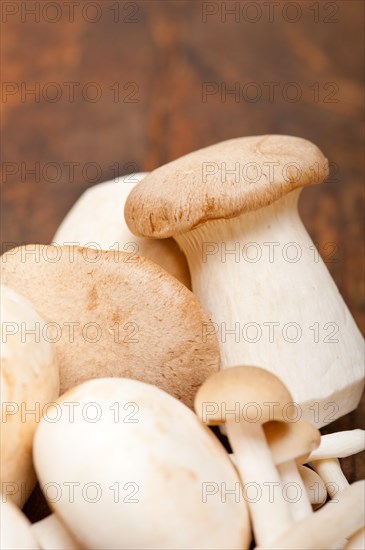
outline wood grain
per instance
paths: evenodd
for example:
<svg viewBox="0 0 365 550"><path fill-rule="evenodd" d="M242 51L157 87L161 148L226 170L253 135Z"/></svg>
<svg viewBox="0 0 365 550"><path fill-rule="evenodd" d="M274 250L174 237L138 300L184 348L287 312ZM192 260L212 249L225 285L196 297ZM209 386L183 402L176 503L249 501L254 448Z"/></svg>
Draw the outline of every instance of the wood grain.
<svg viewBox="0 0 365 550"><path fill-rule="evenodd" d="M92 23L93 13L84 14L76 8L73 23L64 8L59 21L51 23L52 13L41 15L39 22L21 12L21 2L11 2L19 12L14 16L2 14L2 54L3 106L1 126L2 134L2 250L22 243L49 242L63 217L81 193L89 186L135 169L150 170L189 151L232 137L266 133L286 133L302 136L315 142L333 163L333 174L328 183L305 190L302 195L300 210L306 226L363 333L365 329L364 303L363 204L363 138L361 120L363 113L363 3L359 1L333 2L295 2L296 12L285 2L279 2L272 17L261 2L247 10L247 2L239 2L240 14L224 16L224 6L229 9L235 2L210 2L210 9L218 12L203 19L207 3L190 1L142 1L127 3L105 1L98 2L102 15L99 21ZM324 431L362 427L365 410L364 400L359 409L328 427ZM350 481L364 477L363 455L343 460L344 469ZM97 102L90 101L81 94L88 83L94 83L103 93ZM33 96L21 94L22 83L28 89L40 83L39 102ZM60 100L52 103L52 92L52 82L63 91ZM241 97L221 94L222 90L234 88L238 82ZM203 87L209 82L217 92L203 99ZM37 164L41 167L39 178L23 172ZM75 99L71 101L67 93L69 82L75 82ZM334 261L329 261L329 243L336 247ZM69 175L70 163L76 163L74 178ZM120 9L118 22L114 20L116 3ZM271 98L268 92L270 85L275 93ZM300 99L292 101L299 89Z"/></svg>

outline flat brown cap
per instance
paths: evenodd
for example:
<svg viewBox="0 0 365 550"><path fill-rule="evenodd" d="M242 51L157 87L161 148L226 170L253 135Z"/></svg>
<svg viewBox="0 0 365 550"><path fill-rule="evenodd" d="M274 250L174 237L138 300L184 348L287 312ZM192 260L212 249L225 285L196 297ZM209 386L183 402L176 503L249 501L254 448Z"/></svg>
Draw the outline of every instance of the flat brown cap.
<svg viewBox="0 0 365 550"><path fill-rule="evenodd" d="M291 407L293 400L291 394L283 383L277 376L266 370L255 366L237 366L222 369L208 377L197 392L194 403L194 407L197 414L204 422L210 425L219 425L225 423L227 419L244 420L253 423L263 424L272 420L289 421L290 414L294 412Z"/></svg>
<svg viewBox="0 0 365 550"><path fill-rule="evenodd" d="M128 253L63 246L27 245L9 251L0 258L3 282L28 298L47 323L47 332L40 335L54 342L57 362L60 368L61 393L77 384L92 378L109 377L127 377L156 385L191 407L196 390L209 374L219 369L219 346L216 338L202 338L202 325L210 321L196 296L177 280L151 261L135 255L132 262Z"/></svg>
<svg viewBox="0 0 365 550"><path fill-rule="evenodd" d="M279 199L294 189L321 182L328 176L328 161L314 144L302 138L280 135L264 135L232 139L188 154L155 170L145 177L130 193L125 206L125 217L130 230L137 235L158 238L165 238L186 232L209 220L233 218L242 213L262 208Z"/></svg>

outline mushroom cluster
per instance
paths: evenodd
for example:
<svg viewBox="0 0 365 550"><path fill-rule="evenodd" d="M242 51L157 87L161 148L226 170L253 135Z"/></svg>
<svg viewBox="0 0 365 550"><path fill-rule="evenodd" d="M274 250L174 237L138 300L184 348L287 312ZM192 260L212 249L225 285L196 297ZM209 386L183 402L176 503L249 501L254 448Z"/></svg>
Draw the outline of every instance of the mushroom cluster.
<svg viewBox="0 0 365 550"><path fill-rule="evenodd" d="M318 148L304 139L287 136L255 136L231 140L196 151L146 174L135 174L90 188L77 202L59 227L51 245L26 245L7 251L1 258L1 515L0 546L5 550L237 549L310 550L364 548L364 481L349 484L338 460L365 450L363 429L321 435L319 428L355 409L364 385L363 338L299 218L296 206L301 188L324 181L329 163ZM22 509L37 481L49 507L50 514L31 525ZM214 426L224 427L223 436Z"/></svg>

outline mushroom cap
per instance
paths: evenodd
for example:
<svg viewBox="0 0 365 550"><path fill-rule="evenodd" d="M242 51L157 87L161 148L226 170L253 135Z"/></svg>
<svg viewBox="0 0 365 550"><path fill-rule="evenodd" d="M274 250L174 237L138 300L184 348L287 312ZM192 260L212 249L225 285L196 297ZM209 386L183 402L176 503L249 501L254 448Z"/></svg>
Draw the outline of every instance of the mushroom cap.
<svg viewBox="0 0 365 550"><path fill-rule="evenodd" d="M5 285L1 285L1 410L0 466L0 480L4 491L5 483L16 484L8 487L10 493L6 496L19 507L23 506L35 484L35 476L32 463L32 447L33 437L44 405L56 399L59 394L59 369L54 357L52 344L38 337L36 327L39 326L39 335L46 324L27 299ZM27 411L35 411L34 414L26 414Z"/></svg>
<svg viewBox="0 0 365 550"><path fill-rule="evenodd" d="M39 547L35 539L31 530L31 524L24 514L12 503L8 501L4 501L5 496L0 495L0 515L1 519L0 540L0 547L4 550L38 550Z"/></svg>
<svg viewBox="0 0 365 550"><path fill-rule="evenodd" d="M126 223L134 234L147 237L164 238L184 233L210 220L233 218L245 212L258 209L268 205L295 189L317 183L321 183L328 175L328 161L314 144L302 138L282 135L263 135L231 139L188 154L156 169L144 178L133 190L126 201L125 210Z"/></svg>
<svg viewBox="0 0 365 550"><path fill-rule="evenodd" d="M215 549L248 549L250 541L250 528L246 501L228 490L240 492L239 477L225 450L214 435L198 419L192 411L172 397L154 386L128 379L117 378L105 379L87 381L67 392L58 399L59 421L55 423L42 422L36 434L34 450L34 459L41 488L51 481L63 488L67 481L77 482L72 503L66 490L51 504L58 516L85 548L103 549L180 549L184 548ZM204 483L217 492L204 499Z"/></svg>
<svg viewBox="0 0 365 550"><path fill-rule="evenodd" d="M145 258L137 256L131 261L128 253L73 247L59 247L48 245L27 245L10 251L2 256L2 275L4 282L19 292L28 297L47 322L46 338L54 342L56 357L60 370L61 393L71 387L88 379L104 376L125 376L155 384L192 407L195 391L206 377L219 368L219 349L217 337L202 339L202 325L211 322L196 296L177 280L156 264Z"/></svg>
<svg viewBox="0 0 365 550"><path fill-rule="evenodd" d="M84 247L98 247L105 250L116 249L130 253L131 257L136 254L144 256L154 261L179 280L189 288L191 288L190 275L186 259L176 242L172 239L159 240L136 237L130 231L125 221L123 213L126 199L131 190L148 174L144 173L137 173L125 176L116 182L112 181L101 183L91 187L85 191L73 206L60 225L53 239L52 244L65 245L75 244Z"/></svg>
<svg viewBox="0 0 365 550"><path fill-rule="evenodd" d="M207 378L197 392L194 403L194 407L197 414L204 422L210 425L217 425L224 424L227 419L244 420L261 424L274 420L289 421L293 399L287 388L277 376L264 369L253 366L238 366L223 369Z"/></svg>
<svg viewBox="0 0 365 550"><path fill-rule="evenodd" d="M306 461L310 453L320 445L321 435L318 429L310 423L306 421L300 420L296 422L283 422L277 421L269 422L264 425L264 430L267 441L274 459L275 464L281 464L291 460L296 460L302 463Z"/></svg>
<svg viewBox="0 0 365 550"><path fill-rule="evenodd" d="M299 464L298 469L300 475L306 488L308 497L312 505L316 510L320 507L326 502L327 498L327 491L325 483L322 479L315 471L308 467L303 465Z"/></svg>

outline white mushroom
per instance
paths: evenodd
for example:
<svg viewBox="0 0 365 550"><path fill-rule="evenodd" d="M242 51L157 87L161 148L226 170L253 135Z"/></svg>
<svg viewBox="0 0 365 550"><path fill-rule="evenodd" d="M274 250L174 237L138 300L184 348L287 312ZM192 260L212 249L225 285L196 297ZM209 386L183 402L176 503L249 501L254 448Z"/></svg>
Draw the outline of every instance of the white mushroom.
<svg viewBox="0 0 365 550"><path fill-rule="evenodd" d="M327 491L324 483L322 479L315 471L308 467L304 465L299 464L298 469L302 479L304 485L307 492L308 497L312 505L315 510L319 508L325 504L327 497Z"/></svg>
<svg viewBox="0 0 365 550"><path fill-rule="evenodd" d="M135 185L145 177L146 173L134 173L120 178L116 181L108 181L91 187L84 192L65 217L58 229L51 244L66 245L73 245L108 250L117 250L129 253L132 262L137 255L141 255L151 259L177 278L187 287L191 288L190 275L185 257L173 239L156 240L136 237L129 230L124 219L123 212L126 198Z"/></svg>
<svg viewBox="0 0 365 550"><path fill-rule="evenodd" d="M344 458L360 452L365 449L365 431L360 429L351 430L322 435L319 447L310 454L307 460L323 480L326 485L329 496L332 498L340 491L344 490L349 484L345 476L342 471L338 458Z"/></svg>
<svg viewBox="0 0 365 550"><path fill-rule="evenodd" d="M1 500L0 505L0 518L1 522L0 537L0 548L3 550L38 550L39 547L35 539L31 530L31 524L23 513L11 502L4 500L6 499L5 495L0 495Z"/></svg>
<svg viewBox="0 0 365 550"><path fill-rule="evenodd" d="M323 181L328 174L328 162L316 146L306 140L289 136L267 135L234 139L191 153L157 169L143 179L133 190L126 201L125 216L129 227L137 235L158 238L174 237L187 257L194 291L215 322L205 328L205 335L216 331L220 337L223 367L241 364L256 364L280 376L302 408L303 417L320 427L356 408L364 385L364 357L363 338L327 269L299 218L297 204L301 188Z"/></svg>
<svg viewBox="0 0 365 550"><path fill-rule="evenodd" d="M52 514L42 520L31 525L31 530L41 550L81 550L82 548L63 524L57 516L56 514Z"/></svg>
<svg viewBox="0 0 365 550"><path fill-rule="evenodd" d="M330 501L319 510L297 523L273 544L268 546L260 547L269 550L320 550L332 548L340 542L358 532L364 525L364 505L365 485L365 481L358 481L351 485L345 490L339 494L336 502Z"/></svg>
<svg viewBox="0 0 365 550"><path fill-rule="evenodd" d="M41 487L57 514L70 531L85 548L105 550L138 549L231 549L243 550L249 547L251 536L248 513L237 473L224 449L212 433L203 426L192 411L171 396L154 386L133 380L117 378L105 378L86 382L70 390L57 400L61 418L55 423L42 422L36 433L34 449L34 460ZM69 498L71 485L74 498ZM131 415L128 404L133 406Z"/></svg>
<svg viewBox="0 0 365 550"><path fill-rule="evenodd" d="M197 392L194 405L197 414L203 422L209 425L220 425L225 424L229 441L235 456L235 464L245 488L247 488L247 499L256 543L262 545L270 544L285 532L293 523L287 502L284 497L282 483L266 438L263 425L272 420L289 421L285 413L288 403L292 403L292 397L281 381L275 376L266 370L250 366L238 366L222 370L208 377ZM273 409L269 406L273 401L277 404ZM248 492L253 490L253 495Z"/></svg>
<svg viewBox="0 0 365 550"><path fill-rule="evenodd" d="M51 344L42 336L45 323L27 299L2 284L1 289L1 450L1 489L5 497L21 507L30 495L35 485L35 477L32 461L32 445L35 429L48 405L59 396L59 373Z"/></svg>

